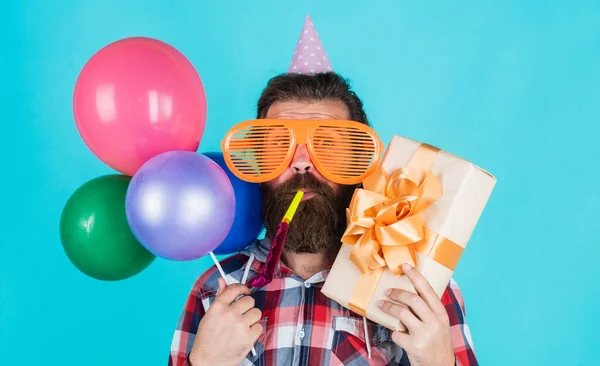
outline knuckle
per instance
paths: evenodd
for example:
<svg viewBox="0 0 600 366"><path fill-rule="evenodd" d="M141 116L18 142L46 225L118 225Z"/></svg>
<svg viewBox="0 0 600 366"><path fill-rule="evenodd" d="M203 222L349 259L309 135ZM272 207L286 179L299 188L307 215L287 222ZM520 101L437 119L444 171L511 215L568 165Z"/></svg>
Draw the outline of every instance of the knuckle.
<svg viewBox="0 0 600 366"><path fill-rule="evenodd" d="M230 291L228 292L233 292L235 293L240 292L240 284L231 284L225 289L228 290Z"/></svg>
<svg viewBox="0 0 600 366"><path fill-rule="evenodd" d="M255 339L264 333L264 329L262 325L260 324L255 324L250 328L253 330L254 334L253 335Z"/></svg>
<svg viewBox="0 0 600 366"><path fill-rule="evenodd" d="M399 308L398 313L401 318L402 319L406 319L411 313L411 312L408 308L404 307L400 307L400 310Z"/></svg>
<svg viewBox="0 0 600 366"><path fill-rule="evenodd" d="M414 306L418 304L421 300L421 299L418 295L414 294L411 293L406 296L406 299L407 305Z"/></svg>
<svg viewBox="0 0 600 366"><path fill-rule="evenodd" d="M237 316L234 312L230 311L228 311L221 315L228 321L233 323L237 322Z"/></svg>
<svg viewBox="0 0 600 366"><path fill-rule="evenodd" d="M249 310L247 314L253 319L254 319L259 315L254 307L253 309Z"/></svg>
<svg viewBox="0 0 600 366"><path fill-rule="evenodd" d="M240 284L236 283L231 285L231 289L236 291L237 292L241 292L245 286L244 286Z"/></svg>
<svg viewBox="0 0 600 366"><path fill-rule="evenodd" d="M208 310L208 312L211 312L217 314L222 314L224 310L224 308L220 302L213 302L210 306Z"/></svg>

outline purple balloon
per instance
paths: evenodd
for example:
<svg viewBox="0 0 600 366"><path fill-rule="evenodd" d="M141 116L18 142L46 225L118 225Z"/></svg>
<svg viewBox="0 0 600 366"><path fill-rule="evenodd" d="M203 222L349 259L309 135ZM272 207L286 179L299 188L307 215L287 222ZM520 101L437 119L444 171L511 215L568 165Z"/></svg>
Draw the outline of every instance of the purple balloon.
<svg viewBox="0 0 600 366"><path fill-rule="evenodd" d="M132 178L126 196L126 213L128 222L133 233L140 243L150 252L161 258L182 261L197 259L216 249L227 236L232 226L235 215L235 197L232 185L224 170L212 160L204 155L189 151L170 151L155 156L142 165Z"/></svg>

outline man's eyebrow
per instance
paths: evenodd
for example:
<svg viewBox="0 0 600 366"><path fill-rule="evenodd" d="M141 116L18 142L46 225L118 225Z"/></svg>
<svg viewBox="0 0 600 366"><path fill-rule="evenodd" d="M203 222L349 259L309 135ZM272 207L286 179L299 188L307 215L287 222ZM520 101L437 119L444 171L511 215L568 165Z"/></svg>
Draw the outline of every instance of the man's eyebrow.
<svg viewBox="0 0 600 366"><path fill-rule="evenodd" d="M277 119L285 118L292 119L314 119L316 120L321 119L325 119L322 117L326 117L326 119L342 119L334 113L315 112L311 112L293 111L294 112L286 111L282 111L271 116L268 118Z"/></svg>

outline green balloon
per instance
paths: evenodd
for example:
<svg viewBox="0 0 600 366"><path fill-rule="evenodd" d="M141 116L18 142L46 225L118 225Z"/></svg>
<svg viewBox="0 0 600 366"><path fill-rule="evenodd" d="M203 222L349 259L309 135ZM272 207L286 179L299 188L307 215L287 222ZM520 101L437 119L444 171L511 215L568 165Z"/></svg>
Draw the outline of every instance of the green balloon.
<svg viewBox="0 0 600 366"><path fill-rule="evenodd" d="M77 269L89 276L96 279L108 281L122 280L138 274L150 265L156 257L142 246L135 238L126 220L125 201L126 193L131 177L123 175L107 175L90 180L75 191L66 203L61 216L60 225L60 235L63 247L67 256Z"/></svg>

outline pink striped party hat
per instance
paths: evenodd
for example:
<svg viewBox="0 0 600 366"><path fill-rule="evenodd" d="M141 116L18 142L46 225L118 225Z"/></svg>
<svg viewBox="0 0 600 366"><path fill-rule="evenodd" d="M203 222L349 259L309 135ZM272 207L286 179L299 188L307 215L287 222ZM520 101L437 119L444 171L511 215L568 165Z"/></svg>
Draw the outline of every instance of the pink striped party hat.
<svg viewBox="0 0 600 366"><path fill-rule="evenodd" d="M313 74L323 72L333 71L328 57L314 25L309 15L307 15L289 68L287 73Z"/></svg>

